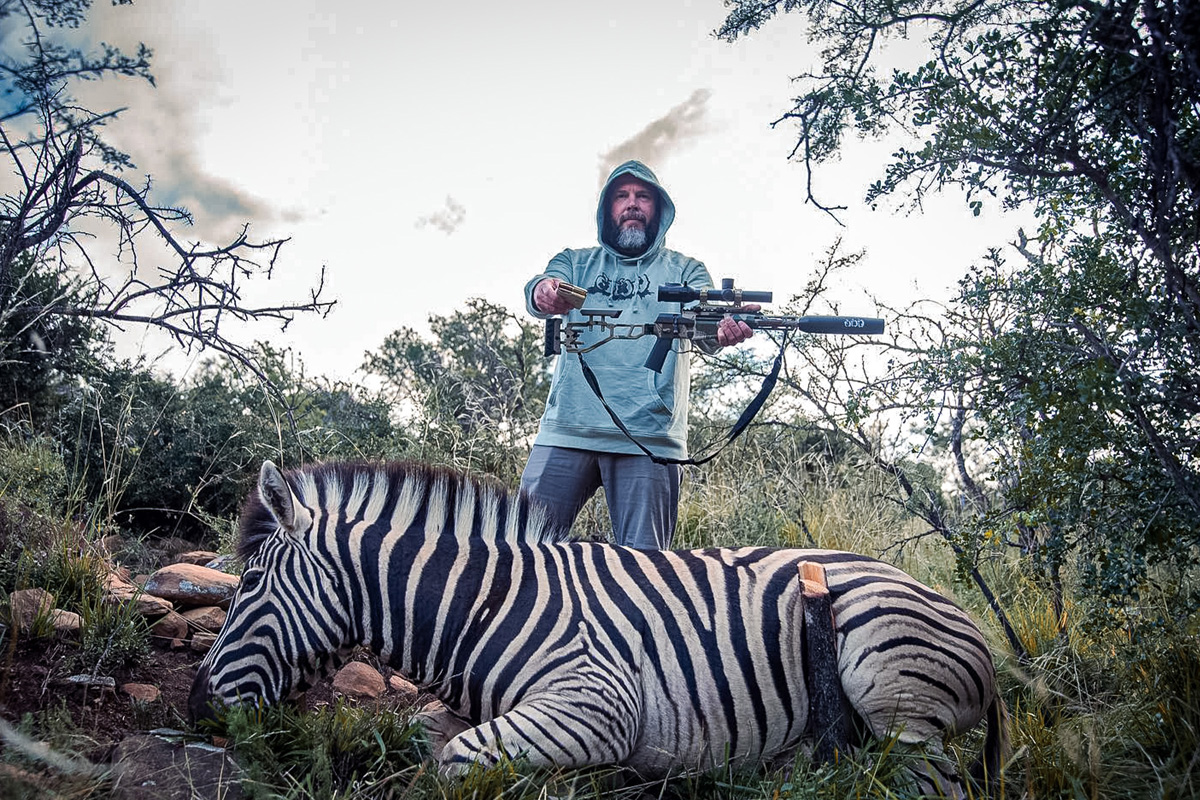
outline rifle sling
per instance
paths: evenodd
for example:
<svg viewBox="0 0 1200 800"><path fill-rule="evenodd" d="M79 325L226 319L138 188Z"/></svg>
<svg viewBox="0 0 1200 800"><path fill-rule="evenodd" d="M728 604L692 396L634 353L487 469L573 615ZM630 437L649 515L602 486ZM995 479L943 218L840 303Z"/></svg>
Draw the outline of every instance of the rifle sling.
<svg viewBox="0 0 1200 800"><path fill-rule="evenodd" d="M776 384L781 368L787 341L788 331L784 330L779 352L770 371L758 392L732 427L728 436L713 452L693 458L679 459L657 455L635 438L604 398L595 375L584 359L582 353L576 353L585 380L619 430L647 456L655 463L667 465L702 465L713 459L738 437L749 425L761 408ZM714 443L701 448L702 454L714 447Z"/></svg>

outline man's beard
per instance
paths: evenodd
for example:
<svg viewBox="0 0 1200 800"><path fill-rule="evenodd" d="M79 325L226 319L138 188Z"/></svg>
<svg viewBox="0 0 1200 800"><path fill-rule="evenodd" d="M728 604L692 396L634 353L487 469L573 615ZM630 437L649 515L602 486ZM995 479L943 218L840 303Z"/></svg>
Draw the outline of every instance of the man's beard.
<svg viewBox="0 0 1200 800"><path fill-rule="evenodd" d="M619 230L614 244L618 250L628 254L641 253L647 246L647 232L644 227L630 226Z"/></svg>

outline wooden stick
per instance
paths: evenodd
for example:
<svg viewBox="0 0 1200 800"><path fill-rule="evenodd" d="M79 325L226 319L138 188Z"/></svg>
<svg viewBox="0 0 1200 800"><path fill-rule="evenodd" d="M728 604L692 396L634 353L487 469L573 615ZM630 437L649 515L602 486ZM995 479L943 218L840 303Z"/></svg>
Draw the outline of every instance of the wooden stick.
<svg viewBox="0 0 1200 800"><path fill-rule="evenodd" d="M815 742L814 757L818 762L834 762L840 751L845 751L848 744L846 716L837 658L835 622L830 594L823 565L811 562L801 562L798 567L803 599L803 628L802 653L806 686L809 697L809 716Z"/></svg>

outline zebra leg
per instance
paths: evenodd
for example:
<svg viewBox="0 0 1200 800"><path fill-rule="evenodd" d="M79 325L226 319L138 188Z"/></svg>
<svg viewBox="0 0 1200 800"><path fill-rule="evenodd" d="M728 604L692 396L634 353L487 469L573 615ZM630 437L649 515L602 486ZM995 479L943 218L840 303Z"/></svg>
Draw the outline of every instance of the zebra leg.
<svg viewBox="0 0 1200 800"><path fill-rule="evenodd" d="M440 703L430 703L419 712L415 717L425 728L430 741L432 752L432 757L435 762L440 762L444 748L449 741L472 726L467 722Z"/></svg>
<svg viewBox="0 0 1200 800"><path fill-rule="evenodd" d="M930 742L923 747L901 745L901 750L912 763L905 770L912 776L919 795L923 797L948 798L952 800L962 800L967 797L966 789L955 765L946 755L939 743Z"/></svg>
<svg viewBox="0 0 1200 800"><path fill-rule="evenodd" d="M536 767L578 767L593 764L621 763L629 754L637 731L633 721L617 719L612 708L603 709L580 701L579 696L539 696L525 700L506 713L455 735L442 749L439 761L441 773L448 777L461 775L474 765L490 766L505 758L523 758Z"/></svg>

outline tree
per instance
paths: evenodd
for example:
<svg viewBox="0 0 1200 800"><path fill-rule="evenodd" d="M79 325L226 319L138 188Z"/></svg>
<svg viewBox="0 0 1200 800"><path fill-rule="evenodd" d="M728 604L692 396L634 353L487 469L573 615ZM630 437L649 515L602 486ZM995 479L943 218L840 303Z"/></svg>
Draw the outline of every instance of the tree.
<svg viewBox="0 0 1200 800"><path fill-rule="evenodd" d="M968 515L944 516L967 553L981 553L984 539L1007 542L1043 566L1055 582L1067 557L1075 556L1089 587L1108 598L1135 599L1155 586L1180 614L1200 607L1200 597L1184 577L1197 566L1200 527L1200 290L1200 2L968 1L830 3L825 0L737 1L718 35L731 40L764 24L780 11L808 13L812 40L821 47L821 70L801 77L805 88L783 120L798 124L799 140L793 154L810 172L837 152L847 131L876 136L888 131L910 137L865 194L870 203L903 191L916 206L928 192L960 186L977 214L987 196L1037 213L1037 236L1017 235L1015 262L994 250L962 281L959 293L939 315L896 309L898 327L912 336L890 348L892 375L873 382L875 409L905 408L946 446ZM910 36L924 37L929 57L914 69L884 70L887 41Z"/></svg>
<svg viewBox="0 0 1200 800"><path fill-rule="evenodd" d="M368 353L363 370L381 379L396 408L421 448L416 455L491 472L509 481L518 477L544 406L549 386L549 372L546 361L540 356L543 333L536 324L499 306L477 298L468 300L466 309L444 317L433 314L429 319L434 340L428 341L411 329L405 327L389 335L376 353Z"/></svg>
<svg viewBox="0 0 1200 800"><path fill-rule="evenodd" d="M91 0L57 0L50 2L0 0L0 21L9 32L6 41L18 43L0 56L0 93L5 99L0 121L0 156L8 161L0 210L0 286L8 287L32 278L59 291L5 292L22 300L0 309L6 320L18 316L26 322L45 318L97 320L114 326L145 325L167 332L183 348L207 348L225 355L264 376L251 348L226 334L229 320L273 321L284 327L300 312L327 313L333 303L321 299L324 277L308 298L262 305L247 303L241 295L246 282L270 277L284 240L252 241L246 227L231 241L217 245L184 242L178 231L193 220L185 209L154 204L149 177L136 186L121 175L133 166L132 158L103 139L103 126L126 110L89 110L76 102L71 89L82 80L139 79L153 83L150 49L141 44L132 55L105 44L87 51L69 47L63 35L85 23ZM116 257L95 253L97 224L115 237ZM1 363L11 342L0 343Z"/></svg>

